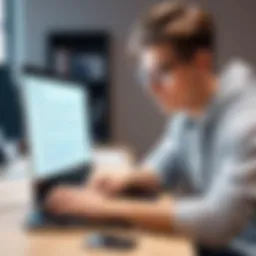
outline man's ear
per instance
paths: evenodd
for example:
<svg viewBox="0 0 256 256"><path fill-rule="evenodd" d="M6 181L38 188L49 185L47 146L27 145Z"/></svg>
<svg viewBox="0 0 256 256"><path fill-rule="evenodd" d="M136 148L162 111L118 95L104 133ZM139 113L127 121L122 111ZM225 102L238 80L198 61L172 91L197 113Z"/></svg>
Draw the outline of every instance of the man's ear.
<svg viewBox="0 0 256 256"><path fill-rule="evenodd" d="M212 70L213 66L213 54L208 50L198 50L195 54L194 59L194 63L197 67L198 68L203 71L208 71Z"/></svg>

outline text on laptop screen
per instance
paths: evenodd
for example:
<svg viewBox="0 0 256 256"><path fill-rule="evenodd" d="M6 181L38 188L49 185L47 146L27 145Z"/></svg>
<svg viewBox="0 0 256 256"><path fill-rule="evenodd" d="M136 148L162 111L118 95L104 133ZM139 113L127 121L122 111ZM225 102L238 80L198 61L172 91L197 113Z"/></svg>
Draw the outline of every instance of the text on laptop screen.
<svg viewBox="0 0 256 256"><path fill-rule="evenodd" d="M27 124L28 133L33 160L33 166L36 177L41 178L46 178L63 171L81 164L89 163L91 159L91 145L89 129L89 120L87 108L87 98L84 89L80 87L75 83L61 81L49 78L45 78L33 76L27 76L23 78L24 97L26 106Z"/></svg>

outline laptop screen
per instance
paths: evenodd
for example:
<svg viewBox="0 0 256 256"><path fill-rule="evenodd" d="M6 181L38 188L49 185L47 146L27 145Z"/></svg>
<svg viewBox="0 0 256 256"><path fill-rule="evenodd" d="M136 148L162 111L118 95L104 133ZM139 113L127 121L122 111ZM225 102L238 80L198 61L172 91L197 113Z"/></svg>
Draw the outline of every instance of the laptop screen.
<svg viewBox="0 0 256 256"><path fill-rule="evenodd" d="M23 85L24 97L26 108L26 123L32 156L33 168L33 173L36 178L48 178L61 172L70 170L70 168L85 164L90 163L92 156L91 141L89 129L89 118L87 108L87 98L84 88L73 82L68 82L55 79L30 75L23 76Z"/></svg>

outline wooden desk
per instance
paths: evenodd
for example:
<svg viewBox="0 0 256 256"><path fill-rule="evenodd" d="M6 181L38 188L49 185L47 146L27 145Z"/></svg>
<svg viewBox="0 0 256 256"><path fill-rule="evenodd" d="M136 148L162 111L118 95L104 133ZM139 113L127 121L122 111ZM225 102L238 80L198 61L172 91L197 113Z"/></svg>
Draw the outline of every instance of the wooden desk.
<svg viewBox="0 0 256 256"><path fill-rule="evenodd" d="M138 242L137 248L133 251L128 252L112 251L93 251L83 246L86 238L89 234L95 230L86 229L74 230L56 230L36 232L29 232L24 229L24 223L26 216L30 209L31 201L30 182L27 178L22 180L12 181L0 180L0 255L7 256L81 256L85 255L98 256L122 256L120 255L132 256L194 256L192 245L184 239L162 235L156 235L149 233L134 230L130 231L120 230L106 230L112 232L123 234L128 234L136 237ZM121 166L119 162L115 167L120 170ZM104 164L105 168L110 168L110 164ZM103 165L99 164L98 167L99 168ZM114 167L112 163L112 168Z"/></svg>

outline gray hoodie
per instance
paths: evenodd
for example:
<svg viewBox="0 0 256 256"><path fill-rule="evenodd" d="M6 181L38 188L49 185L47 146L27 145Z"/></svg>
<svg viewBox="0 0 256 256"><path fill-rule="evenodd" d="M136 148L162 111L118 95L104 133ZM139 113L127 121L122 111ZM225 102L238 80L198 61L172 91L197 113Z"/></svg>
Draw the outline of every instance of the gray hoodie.
<svg viewBox="0 0 256 256"><path fill-rule="evenodd" d="M177 183L188 193L175 201L174 212L175 219L173 224L176 230L190 237L197 242L213 246L226 246L230 247L246 256L256 256L256 224L255 220L256 212L256 80L252 68L241 61L237 61L229 65L220 76L219 85L219 91L207 110L205 116L199 120L193 120L184 114L177 114L172 120L160 144L147 159L145 164L158 172L164 184L170 187Z"/></svg>

